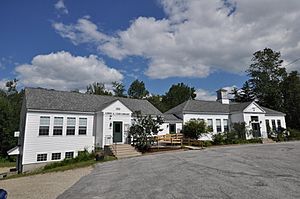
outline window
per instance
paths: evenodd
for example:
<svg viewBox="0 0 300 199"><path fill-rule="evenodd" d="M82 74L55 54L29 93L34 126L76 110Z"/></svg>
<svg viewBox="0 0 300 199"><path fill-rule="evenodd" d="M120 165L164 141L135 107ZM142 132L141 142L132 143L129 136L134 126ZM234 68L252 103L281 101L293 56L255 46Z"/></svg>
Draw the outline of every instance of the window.
<svg viewBox="0 0 300 199"><path fill-rule="evenodd" d="M221 126L221 120L220 119L216 119L217 132L221 132L222 131Z"/></svg>
<svg viewBox="0 0 300 199"><path fill-rule="evenodd" d="M52 160L60 160L61 158L61 153L52 153Z"/></svg>
<svg viewBox="0 0 300 199"><path fill-rule="evenodd" d="M65 159L70 159L74 157L74 152L66 152L65 155Z"/></svg>
<svg viewBox="0 0 300 199"><path fill-rule="evenodd" d="M224 132L228 132L229 130L228 123L228 119L224 119L223 122L224 128Z"/></svg>
<svg viewBox="0 0 300 199"><path fill-rule="evenodd" d="M87 118L79 118L79 135L86 135L87 131Z"/></svg>
<svg viewBox="0 0 300 199"><path fill-rule="evenodd" d="M67 130L66 135L75 135L75 128L76 122L76 118L74 118L68 117L67 120Z"/></svg>
<svg viewBox="0 0 300 199"><path fill-rule="evenodd" d="M37 160L38 162L43 161L47 161L47 154L37 154Z"/></svg>
<svg viewBox="0 0 300 199"><path fill-rule="evenodd" d="M53 131L53 135L62 135L63 127L63 117L54 117L54 124Z"/></svg>
<svg viewBox="0 0 300 199"><path fill-rule="evenodd" d="M50 117L41 116L40 119L39 135L41 136L42 135L49 135L50 118Z"/></svg>
<svg viewBox="0 0 300 199"><path fill-rule="evenodd" d="M270 126L269 120L266 120L266 125L267 133L270 133L270 129L271 131Z"/></svg>
<svg viewBox="0 0 300 199"><path fill-rule="evenodd" d="M251 121L253 121L258 122L259 120L258 116L251 116Z"/></svg>
<svg viewBox="0 0 300 199"><path fill-rule="evenodd" d="M212 132L213 130L213 120L211 119L207 119L207 125L210 131Z"/></svg>
<svg viewBox="0 0 300 199"><path fill-rule="evenodd" d="M276 125L275 120L272 120L272 130L276 130Z"/></svg>
<svg viewBox="0 0 300 199"><path fill-rule="evenodd" d="M277 120L277 127L279 131L281 128L281 120Z"/></svg>

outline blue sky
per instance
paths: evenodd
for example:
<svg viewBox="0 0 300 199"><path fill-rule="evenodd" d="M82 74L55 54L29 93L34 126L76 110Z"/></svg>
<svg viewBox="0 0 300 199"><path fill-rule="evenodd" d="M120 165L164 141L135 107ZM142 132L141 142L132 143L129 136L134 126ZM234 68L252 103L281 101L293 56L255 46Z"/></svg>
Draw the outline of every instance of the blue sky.
<svg viewBox="0 0 300 199"><path fill-rule="evenodd" d="M18 78L21 86L37 86L64 90L68 90L77 88L84 89L88 83L96 81L106 83L109 88L110 81L121 81L128 87L131 82L137 78L144 81L148 90L152 93L163 94L174 83L183 82L198 89L198 98L205 99L214 99L217 88L235 86L240 87L247 78L244 72L249 64L253 52L268 47L281 52L286 63L299 57L300 48L299 39L299 1L291 0L285 3L278 0L272 1L272 5L264 3L258 0L249 1L243 0L214 0L210 1L192 0L126 0L91 0L87 1L71 0L47 1L33 0L27 1L3 0L0 4L0 81L1 87L7 79ZM297 66L289 66L294 70L298 70Z"/></svg>

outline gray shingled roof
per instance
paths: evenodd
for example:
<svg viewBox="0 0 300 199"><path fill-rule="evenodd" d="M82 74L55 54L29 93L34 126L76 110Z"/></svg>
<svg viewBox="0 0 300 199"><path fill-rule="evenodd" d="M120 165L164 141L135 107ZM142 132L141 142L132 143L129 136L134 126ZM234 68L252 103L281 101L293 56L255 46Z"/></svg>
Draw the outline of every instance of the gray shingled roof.
<svg viewBox="0 0 300 199"><path fill-rule="evenodd" d="M215 101L211 101L193 100L189 100L173 108L166 112L164 113L167 114L172 114L187 113L191 113L195 112L196 113L214 113L212 114L220 113L224 113L228 114L234 112L241 112L253 102L237 103L223 104L219 102ZM285 115L284 113L270 109L263 107L262 108L266 111L266 115Z"/></svg>
<svg viewBox="0 0 300 199"><path fill-rule="evenodd" d="M182 122L182 119L181 119L177 117L173 114L163 114L164 121L167 122Z"/></svg>
<svg viewBox="0 0 300 199"><path fill-rule="evenodd" d="M268 115L281 115L285 116L286 114L281 112L270 109L262 106L261 107L265 110L267 116Z"/></svg>
<svg viewBox="0 0 300 199"><path fill-rule="evenodd" d="M229 107L230 108L230 112L238 112L243 110L249 106L252 102L245 102L243 103L231 103Z"/></svg>
<svg viewBox="0 0 300 199"><path fill-rule="evenodd" d="M146 100L124 98L109 96L94 95L79 93L72 92L51 90L38 88L25 88L26 107L27 109L44 110L74 111L83 112L93 112L100 111L108 105L116 100L119 100L133 112L139 111L143 114L162 115L162 113L149 102Z"/></svg>
<svg viewBox="0 0 300 199"><path fill-rule="evenodd" d="M211 101L193 100L189 100L173 108L166 112L167 113L180 113L193 112L212 113L229 113L229 105L227 104L223 104L219 102L215 101Z"/></svg>

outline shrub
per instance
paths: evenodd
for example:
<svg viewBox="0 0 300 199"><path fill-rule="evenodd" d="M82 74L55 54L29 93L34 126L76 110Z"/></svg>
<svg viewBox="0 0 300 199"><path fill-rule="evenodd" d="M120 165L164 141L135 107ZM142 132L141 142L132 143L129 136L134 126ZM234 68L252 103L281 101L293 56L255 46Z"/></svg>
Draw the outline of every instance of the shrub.
<svg viewBox="0 0 300 199"><path fill-rule="evenodd" d="M186 123L185 123L183 127L182 132L184 136L184 137L194 139L198 139L203 135L208 133L209 129L206 124L203 120L191 120Z"/></svg>
<svg viewBox="0 0 300 199"><path fill-rule="evenodd" d="M44 170L47 170L52 169L58 167L64 166L75 163L80 162L88 161L90 160L94 160L95 158L95 154L93 153L89 153L86 149L83 151L79 151L77 156L74 158L69 159L65 159L61 161L48 164L44 167Z"/></svg>
<svg viewBox="0 0 300 199"><path fill-rule="evenodd" d="M300 140L300 131L295 129L290 129L288 130L289 134L287 137L288 140Z"/></svg>
<svg viewBox="0 0 300 199"><path fill-rule="evenodd" d="M162 117L158 116L154 119L151 115L145 116L141 116L139 113L136 120L135 118L134 123L130 128L129 131L129 136L133 138L133 144L139 151L144 152L148 151L153 143L155 143L153 141L152 134L157 134L159 131L160 126L163 122Z"/></svg>

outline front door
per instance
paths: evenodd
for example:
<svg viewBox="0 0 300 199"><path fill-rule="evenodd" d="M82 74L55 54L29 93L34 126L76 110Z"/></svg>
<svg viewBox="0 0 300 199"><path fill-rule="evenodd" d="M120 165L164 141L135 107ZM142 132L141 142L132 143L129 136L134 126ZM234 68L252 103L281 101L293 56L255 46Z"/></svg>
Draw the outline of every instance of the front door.
<svg viewBox="0 0 300 199"><path fill-rule="evenodd" d="M169 124L169 133L171 134L175 134L176 132L176 124Z"/></svg>
<svg viewBox="0 0 300 199"><path fill-rule="evenodd" d="M113 143L122 142L123 133L122 130L122 122L113 122Z"/></svg>
<svg viewBox="0 0 300 199"><path fill-rule="evenodd" d="M261 137L260 126L260 124L255 122L253 122L252 125L253 137Z"/></svg>

